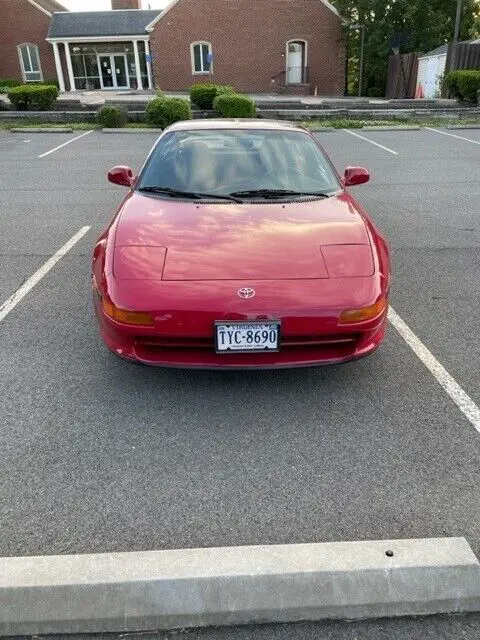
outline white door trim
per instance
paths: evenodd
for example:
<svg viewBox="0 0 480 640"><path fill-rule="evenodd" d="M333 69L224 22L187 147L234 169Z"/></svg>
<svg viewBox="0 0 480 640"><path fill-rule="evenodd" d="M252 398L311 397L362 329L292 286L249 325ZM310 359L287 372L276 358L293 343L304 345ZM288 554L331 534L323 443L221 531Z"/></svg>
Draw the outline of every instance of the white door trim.
<svg viewBox="0 0 480 640"><path fill-rule="evenodd" d="M111 53L97 53L97 63L99 71L100 82L102 90L111 90L126 89L130 88L129 70L128 66L127 57L125 52ZM110 67L112 72L113 87L105 87L103 81L103 77L102 70L100 62L100 57L108 57L110 60ZM126 78L127 84L122 86L118 86L117 79L116 68L114 62L114 56L119 56L123 57L125 65Z"/></svg>
<svg viewBox="0 0 480 640"><path fill-rule="evenodd" d="M121 56L124 60L126 80L126 85L119 87L117 81L116 67L113 64L113 69L115 69L115 73L114 77L115 83L115 88L120 89L130 88L130 84L129 71L128 65L127 56L125 52L118 53L111 53L113 63L114 61L114 57ZM139 69L137 72L137 76L140 71Z"/></svg>

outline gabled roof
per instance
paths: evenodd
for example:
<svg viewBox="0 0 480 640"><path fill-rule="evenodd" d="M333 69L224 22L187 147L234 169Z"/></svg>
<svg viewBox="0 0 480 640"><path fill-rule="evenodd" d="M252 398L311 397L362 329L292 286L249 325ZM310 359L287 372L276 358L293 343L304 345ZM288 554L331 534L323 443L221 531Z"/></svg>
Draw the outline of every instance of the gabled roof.
<svg viewBox="0 0 480 640"><path fill-rule="evenodd" d="M65 7L55 0L26 0L31 4L44 13L51 16L55 12L66 11Z"/></svg>
<svg viewBox="0 0 480 640"><path fill-rule="evenodd" d="M439 55L447 54L448 48L448 44L445 44L438 47L433 50L422 55L419 59L423 58L428 57Z"/></svg>
<svg viewBox="0 0 480 640"><path fill-rule="evenodd" d="M337 16L341 21L345 23L346 21L339 13L335 7L327 0L319 0L323 5ZM163 18L164 15L177 4L181 0L170 0L163 10L161 17Z"/></svg>
<svg viewBox="0 0 480 640"><path fill-rule="evenodd" d="M158 17L161 12L157 10L110 10L108 11L78 12L66 12L54 13L49 27L48 38L80 37L123 36L145 35L147 26Z"/></svg>

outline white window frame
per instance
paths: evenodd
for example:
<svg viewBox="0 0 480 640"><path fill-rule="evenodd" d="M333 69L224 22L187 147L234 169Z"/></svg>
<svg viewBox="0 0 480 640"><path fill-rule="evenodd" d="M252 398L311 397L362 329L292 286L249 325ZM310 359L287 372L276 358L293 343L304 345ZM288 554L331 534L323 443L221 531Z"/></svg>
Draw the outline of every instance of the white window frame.
<svg viewBox="0 0 480 640"><path fill-rule="evenodd" d="M17 47L23 79L25 83L32 82L43 82L43 74L41 64L40 53L38 45L31 43L22 43ZM30 47L34 47L36 51L38 63L38 71L33 71L30 51ZM22 48L27 47L28 58L30 65L30 70L25 70L24 63L22 53ZM34 80L30 79L27 79L27 73L38 73L40 77Z"/></svg>
<svg viewBox="0 0 480 640"><path fill-rule="evenodd" d="M192 75L208 75L213 72L213 60L210 64L210 70L203 70L203 54L200 58L202 65L202 70L198 71L195 69L195 65L194 50L195 46L201 46L208 45L208 53L211 54L212 52L212 46L210 42L204 41L195 41L190 44L191 61Z"/></svg>

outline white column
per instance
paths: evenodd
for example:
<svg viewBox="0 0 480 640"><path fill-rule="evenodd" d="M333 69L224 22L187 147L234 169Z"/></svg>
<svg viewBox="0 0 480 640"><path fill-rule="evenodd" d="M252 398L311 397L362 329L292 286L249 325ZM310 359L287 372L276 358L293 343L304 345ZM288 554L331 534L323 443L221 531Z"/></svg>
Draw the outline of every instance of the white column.
<svg viewBox="0 0 480 640"><path fill-rule="evenodd" d="M153 86L152 67L151 62L148 62L148 60L146 60L146 64L148 77L148 86L149 90L153 90ZM149 42L150 41L146 40L144 41L145 45L145 56L149 55L150 53Z"/></svg>
<svg viewBox="0 0 480 640"><path fill-rule="evenodd" d="M64 43L65 49L66 59L68 75L69 77L70 91L76 91L73 70L70 55L70 50L68 41Z"/></svg>
<svg viewBox="0 0 480 640"><path fill-rule="evenodd" d="M136 73L137 85L137 89L143 89L142 81L141 77L140 60L139 58L138 41L136 40L133 41L134 50L134 54Z"/></svg>
<svg viewBox="0 0 480 640"><path fill-rule="evenodd" d="M58 45L55 41L51 44L53 45L54 56L57 76L59 84L60 92L65 92L65 86L62 66L59 52Z"/></svg>

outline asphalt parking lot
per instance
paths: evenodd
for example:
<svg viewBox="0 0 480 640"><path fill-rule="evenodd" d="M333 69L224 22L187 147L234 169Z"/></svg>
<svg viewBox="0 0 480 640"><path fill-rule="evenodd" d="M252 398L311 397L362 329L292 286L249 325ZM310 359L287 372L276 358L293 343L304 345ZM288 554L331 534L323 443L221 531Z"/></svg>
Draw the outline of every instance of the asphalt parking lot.
<svg viewBox="0 0 480 640"><path fill-rule="evenodd" d="M480 210L480 130L424 131L328 132L317 134L339 169L358 163L371 169L372 181L353 191L389 241L392 251L394 280L391 302L395 311L413 333L416 341L409 345L392 325L384 344L373 356L349 365L317 369L252 372L211 372L154 369L128 364L109 353L100 341L92 315L89 272L91 248L125 193L105 180L106 171L115 163L138 169L156 137L150 134L0 134L0 305L81 229L81 237L5 316L0 315L0 514L1 520L0 555L5 556L347 540L464 536L480 557L480 418L474 411L480 404ZM385 621L353 625L338 624L265 627L259 632L246 629L187 633L190 638L370 638L479 638L479 615L414 622ZM420 360L423 344L433 354L430 369ZM451 375L446 381L438 363Z"/></svg>

